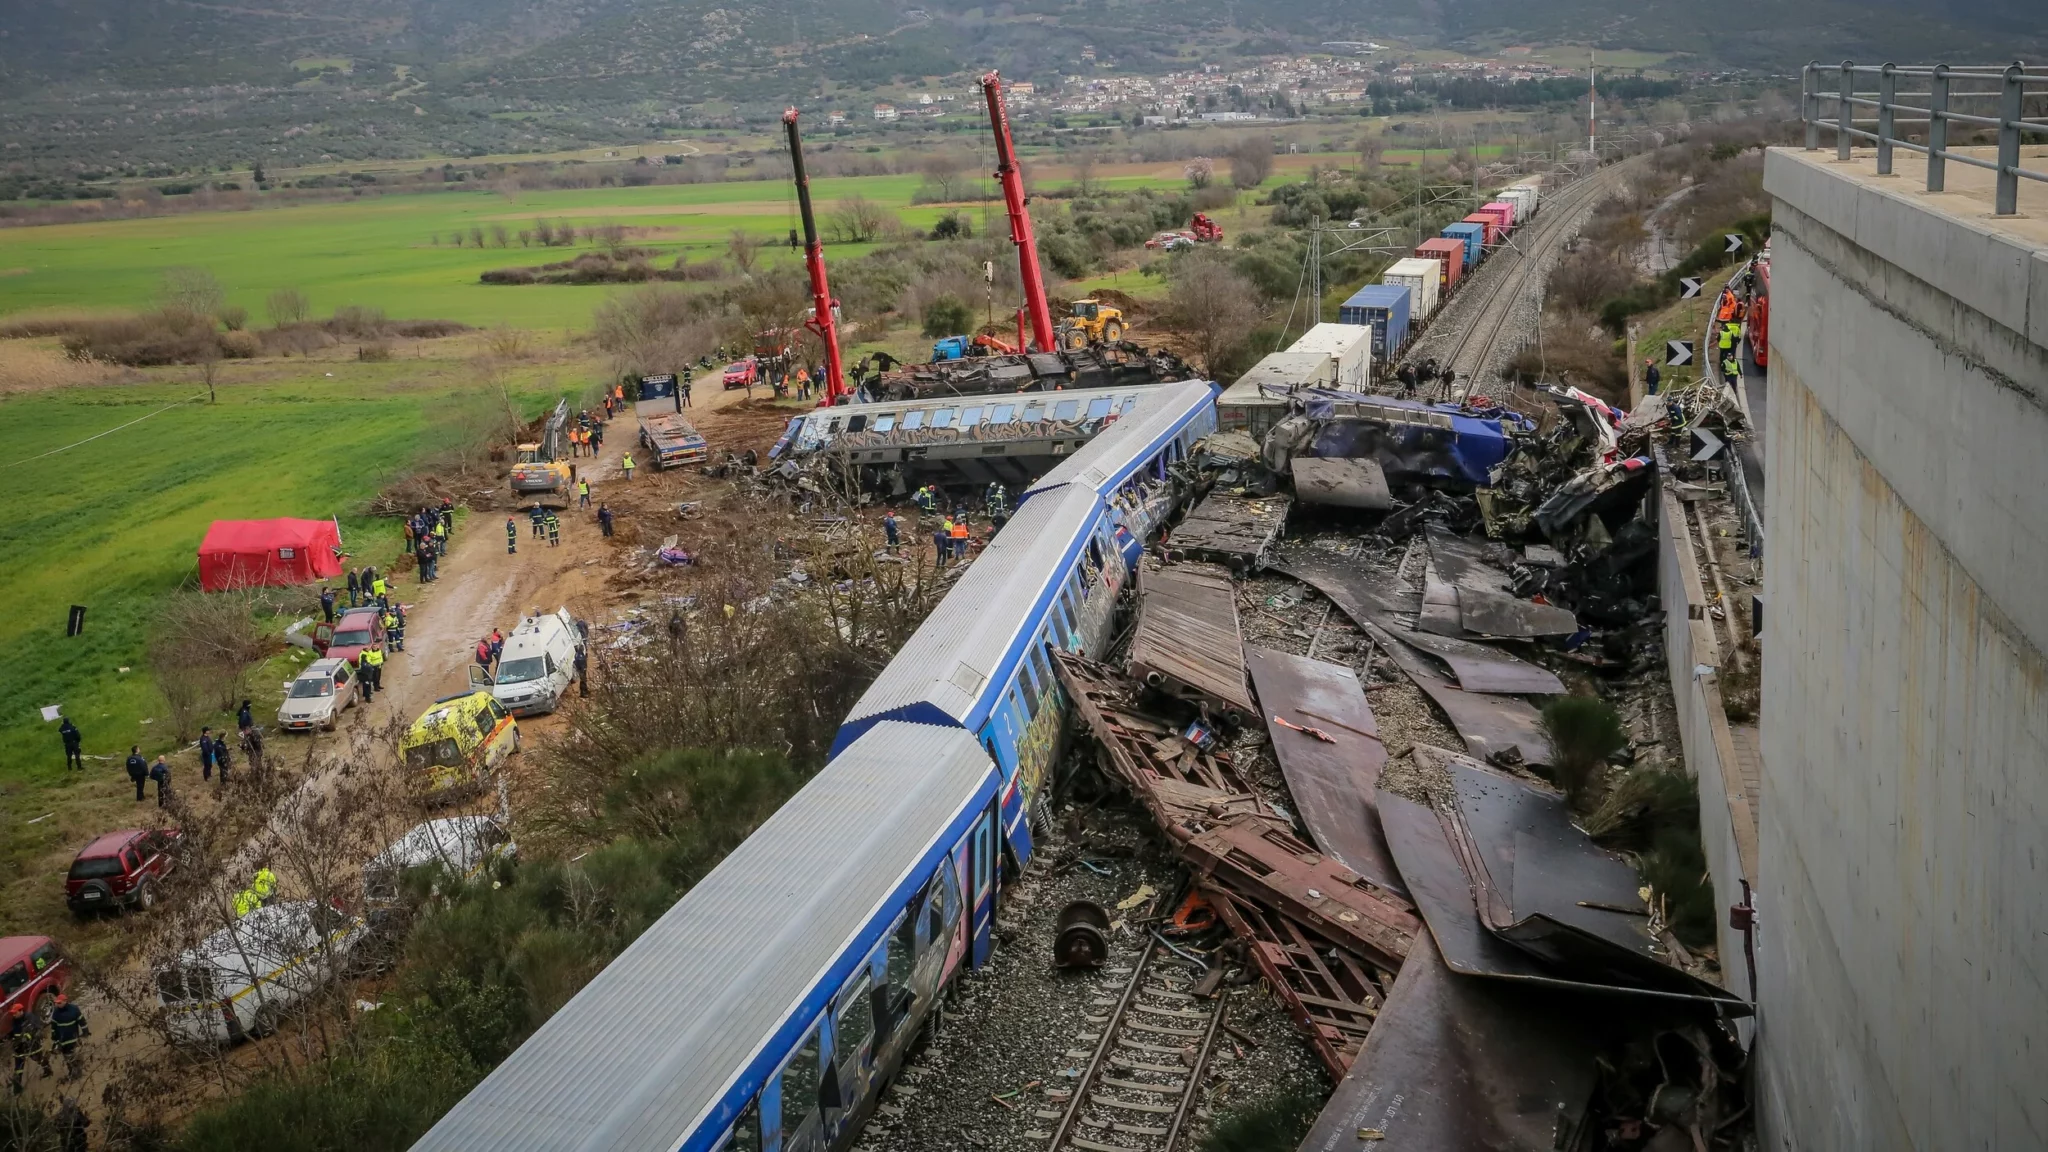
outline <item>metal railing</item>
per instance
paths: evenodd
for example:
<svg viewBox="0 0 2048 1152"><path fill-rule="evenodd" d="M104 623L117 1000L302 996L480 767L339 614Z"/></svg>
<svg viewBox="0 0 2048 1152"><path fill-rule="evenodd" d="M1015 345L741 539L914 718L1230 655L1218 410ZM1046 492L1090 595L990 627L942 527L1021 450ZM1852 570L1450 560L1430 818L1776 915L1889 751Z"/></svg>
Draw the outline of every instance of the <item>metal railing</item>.
<svg viewBox="0 0 2048 1152"><path fill-rule="evenodd" d="M1927 191L1945 190L1945 164L1952 161L1996 173L1995 211L1998 216L2016 215L2019 179L2048 182L2048 173L2021 167L2021 139L2029 133L2048 137L2048 115L2027 115L2029 109L2048 110L2048 69L2016 63L2005 66L1902 66L1893 64L1824 66L1815 61L1802 68L1802 113L1806 151L1819 150L1821 129L1833 129L1838 160L1849 160L1854 141L1875 144L1878 174L1891 175L1894 149L1904 148L1927 156ZM1950 142L1951 126L1996 130L1996 160L1959 151ZM1833 77L1832 89L1823 91L1823 77ZM1874 78L1876 90L1858 89ZM1911 137L1901 131L1918 127Z"/></svg>

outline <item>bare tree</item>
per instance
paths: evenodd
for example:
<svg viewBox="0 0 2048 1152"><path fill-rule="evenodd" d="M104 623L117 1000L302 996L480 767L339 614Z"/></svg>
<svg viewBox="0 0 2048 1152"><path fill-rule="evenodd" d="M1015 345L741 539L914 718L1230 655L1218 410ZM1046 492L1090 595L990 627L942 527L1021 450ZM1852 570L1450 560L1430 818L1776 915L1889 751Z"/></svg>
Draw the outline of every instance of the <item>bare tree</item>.
<svg viewBox="0 0 2048 1152"><path fill-rule="evenodd" d="M215 318L225 304L225 291L216 277L207 269L191 266L180 266L167 269L163 274L159 290L160 303L165 313L193 317Z"/></svg>
<svg viewBox="0 0 2048 1152"><path fill-rule="evenodd" d="M543 247L550 247L556 244L555 228L550 222L543 218L536 218L532 232Z"/></svg>
<svg viewBox="0 0 2048 1152"><path fill-rule="evenodd" d="M485 244L485 235L481 226L472 225L468 233L471 246L481 250Z"/></svg>
<svg viewBox="0 0 2048 1152"><path fill-rule="evenodd" d="M754 269L761 243L758 239L748 236L744 230L735 228L730 233L727 244L727 252L737 270L744 276L751 275Z"/></svg>
<svg viewBox="0 0 2048 1152"><path fill-rule="evenodd" d="M219 366L223 357L219 343L209 331L205 340L195 346L195 361L201 367L202 379L209 396L209 403L217 403L216 388Z"/></svg>
<svg viewBox="0 0 2048 1152"><path fill-rule="evenodd" d="M599 347L613 356L615 371L642 374L664 372L687 359L688 349L717 343L708 337L709 322L704 315L702 302L678 289L664 285L651 285L617 295L600 305L592 316L592 330Z"/></svg>
<svg viewBox="0 0 2048 1152"><path fill-rule="evenodd" d="M1197 157L1188 161L1184 168L1185 177L1190 188L1198 191L1210 186L1214 178L1214 163L1209 157Z"/></svg>
<svg viewBox="0 0 2048 1152"><path fill-rule="evenodd" d="M304 322L310 313L310 303L305 293L297 288L283 288L270 293L266 301L266 308L274 327L280 328Z"/></svg>
<svg viewBox="0 0 2048 1152"><path fill-rule="evenodd" d="M924 198L945 201L954 201L963 198L966 174L969 169L967 160L956 152L944 151L925 157L920 163L920 169L931 194Z"/></svg>
<svg viewBox="0 0 2048 1152"><path fill-rule="evenodd" d="M214 593L182 592L164 603L158 612L147 650L150 665L169 706L179 740L196 738L192 722L206 710L230 710L245 690L248 675L271 649L256 625L256 614L271 594L267 590L233 589Z"/></svg>
<svg viewBox="0 0 2048 1152"><path fill-rule="evenodd" d="M1097 160L1096 153L1091 149L1082 149L1075 154L1072 163L1074 175L1072 188L1075 194L1081 196L1089 196L1095 194L1099 189L1096 178Z"/></svg>
<svg viewBox="0 0 2048 1152"><path fill-rule="evenodd" d="M1256 286L1220 256L1207 250L1183 255L1174 262L1165 313L1169 324L1190 338L1205 371L1215 374L1224 360L1241 348L1261 318Z"/></svg>
<svg viewBox="0 0 2048 1152"><path fill-rule="evenodd" d="M1232 150L1229 157L1231 182L1236 188L1247 189L1256 187L1272 174L1274 163L1272 145L1266 138L1256 136L1243 139Z"/></svg>
<svg viewBox="0 0 2048 1152"><path fill-rule="evenodd" d="M1366 133L1359 139L1358 146L1362 169L1368 175L1376 172L1380 166L1385 149L1385 139L1378 133Z"/></svg>
<svg viewBox="0 0 2048 1152"><path fill-rule="evenodd" d="M492 226L491 233L493 245L501 249L508 247L509 240L508 229L500 222Z"/></svg>
<svg viewBox="0 0 2048 1152"><path fill-rule="evenodd" d="M828 221L828 230L836 243L864 243L874 240L896 223L895 216L877 203L855 194L839 201Z"/></svg>

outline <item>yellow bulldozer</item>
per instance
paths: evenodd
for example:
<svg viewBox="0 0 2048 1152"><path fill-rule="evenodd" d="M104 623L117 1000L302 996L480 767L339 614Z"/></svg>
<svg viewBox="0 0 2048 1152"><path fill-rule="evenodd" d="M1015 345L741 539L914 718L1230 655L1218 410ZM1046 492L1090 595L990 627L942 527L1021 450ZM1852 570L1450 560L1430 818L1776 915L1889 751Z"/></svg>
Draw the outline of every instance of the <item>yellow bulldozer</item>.
<svg viewBox="0 0 2048 1152"><path fill-rule="evenodd" d="M1089 298L1073 302L1071 314L1060 324L1061 344L1068 349L1081 349L1093 344L1114 343L1120 341L1127 325L1120 308Z"/></svg>

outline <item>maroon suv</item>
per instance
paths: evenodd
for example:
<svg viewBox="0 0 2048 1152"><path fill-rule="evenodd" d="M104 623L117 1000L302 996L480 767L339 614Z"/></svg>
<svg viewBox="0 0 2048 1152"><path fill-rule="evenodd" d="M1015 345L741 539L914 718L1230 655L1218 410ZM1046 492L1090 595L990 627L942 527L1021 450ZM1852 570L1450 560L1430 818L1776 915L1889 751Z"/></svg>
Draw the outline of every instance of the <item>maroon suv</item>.
<svg viewBox="0 0 2048 1152"><path fill-rule="evenodd" d="M66 879L67 902L74 913L82 917L97 911L120 907L148 910L156 901L158 882L175 867L174 849L181 834L177 829L140 830L130 829L103 834L81 850L73 861Z"/></svg>
<svg viewBox="0 0 2048 1152"><path fill-rule="evenodd" d="M72 966L58 951L53 941L47 936L15 936L0 938L0 1020L6 1020L16 1003L27 1006L40 1020L47 1021L57 994L66 990L72 976Z"/></svg>

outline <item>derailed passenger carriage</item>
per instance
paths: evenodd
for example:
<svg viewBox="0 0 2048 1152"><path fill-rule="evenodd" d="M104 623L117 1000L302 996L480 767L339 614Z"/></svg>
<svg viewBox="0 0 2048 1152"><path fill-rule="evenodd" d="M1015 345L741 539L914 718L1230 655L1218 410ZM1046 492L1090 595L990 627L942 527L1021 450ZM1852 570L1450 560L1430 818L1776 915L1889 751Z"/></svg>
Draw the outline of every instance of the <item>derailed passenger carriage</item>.
<svg viewBox="0 0 2048 1152"><path fill-rule="evenodd" d="M1156 391L1039 485L856 705L821 772L414 1145L421 1152L617 1150L621 1152L822 1152L849 1147L937 1002L961 971L989 960L994 911L1005 871L1030 859L1032 810L1045 796L1066 730L1067 702L1052 673L1049 648L1099 654L1112 638L1118 593L1130 579L1150 525L1174 490L1171 471L1214 426L1213 384L1197 382Z"/></svg>

